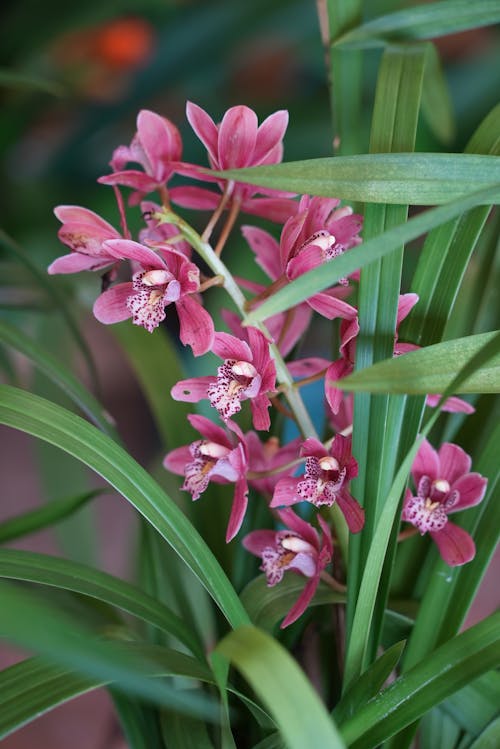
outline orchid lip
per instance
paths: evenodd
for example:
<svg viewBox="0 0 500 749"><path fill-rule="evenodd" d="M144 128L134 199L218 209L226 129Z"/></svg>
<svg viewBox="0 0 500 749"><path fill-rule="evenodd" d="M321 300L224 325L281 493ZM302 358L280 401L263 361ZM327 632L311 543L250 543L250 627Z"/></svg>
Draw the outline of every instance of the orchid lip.
<svg viewBox="0 0 500 749"><path fill-rule="evenodd" d="M281 540L281 546L285 549L293 552L296 554L301 552L310 553L314 550L312 546L306 541L296 536L291 536Z"/></svg>
<svg viewBox="0 0 500 749"><path fill-rule="evenodd" d="M339 471L340 467L338 461L334 457L330 456L325 456L319 460L319 465L322 470L327 471Z"/></svg>
<svg viewBox="0 0 500 749"><path fill-rule="evenodd" d="M441 492L445 493L450 491L450 485L448 481L444 479L436 479L436 480L432 482L432 487L437 490Z"/></svg>
<svg viewBox="0 0 500 749"><path fill-rule="evenodd" d="M230 451L227 447L214 442L210 442L202 442L198 449L201 454L202 455L209 458L214 458L218 459L226 456Z"/></svg>
<svg viewBox="0 0 500 749"><path fill-rule="evenodd" d="M231 366L231 370L235 375L249 378L253 378L257 374L257 370L255 368L251 363L244 361L237 361Z"/></svg>

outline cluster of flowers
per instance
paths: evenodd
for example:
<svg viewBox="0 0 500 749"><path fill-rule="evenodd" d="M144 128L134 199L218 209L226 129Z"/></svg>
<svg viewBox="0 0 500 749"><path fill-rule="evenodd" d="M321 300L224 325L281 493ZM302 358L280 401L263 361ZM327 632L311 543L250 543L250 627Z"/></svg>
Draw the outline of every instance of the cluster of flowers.
<svg viewBox="0 0 500 749"><path fill-rule="evenodd" d="M249 485L265 496L282 529L253 531L242 540L245 547L260 558L269 586L278 583L287 569L308 577L308 583L281 626L290 624L304 612L333 556L331 528L318 512L319 531L289 508L304 501L318 507L338 505L352 533L362 531L365 513L349 491L349 482L357 475L358 465L351 453L352 399L334 385L353 370L359 328L356 308L344 300L356 274L288 311L267 319L265 328L243 327L237 314L226 312L224 318L231 332L216 332L211 317L201 302L201 293L218 279L204 279L192 258L193 248L172 218L171 203L193 209L215 211L200 240L206 242L224 209L229 213L215 253L219 255L240 210L283 225L279 243L270 233L254 226L242 226L243 236L270 280L269 287L239 278L240 286L255 295L248 304L255 305L292 280L360 243L361 217L335 199L300 197L220 178L214 171L280 162L288 116L284 110L274 113L259 126L254 112L243 105L229 109L218 126L199 106L187 103L187 120L207 149L211 170L181 161L182 145L179 130L169 121L150 111L140 111L132 144L115 149L111 162L112 173L98 180L114 189L121 218L121 232L87 208L60 205L54 212L62 224L58 238L72 250L49 265L49 273L71 273L84 270L102 271L105 289L95 301L94 314L104 324L129 319L151 332L165 319L167 305L175 304L180 324L180 340L198 356L210 350L223 360L215 375L182 380L171 389L174 400L193 402L208 398L224 426L196 414L188 418L201 437L189 445L172 450L165 458L164 467L184 477L183 487L196 501L211 482L235 483L234 499L225 540L230 541L240 530L247 507ZM486 480L470 471L470 459L459 446L444 444L437 453L424 441L412 469L417 494L407 489L402 518L435 540L444 559L452 566L469 561L475 554L473 541L465 531L448 521L448 514L478 503L484 495ZM280 446L276 436L262 442L257 432L270 429L269 406L279 400L275 359L288 357L307 328L315 311L330 320L340 319L340 358L334 362L318 357L286 362L291 376L308 381L324 378L326 403L336 435L323 445L314 435ZM140 204L146 224L136 242L130 237L120 188L132 188L129 204ZM233 419L249 399L254 429L245 434ZM419 297L407 293L400 298L397 326L409 313ZM174 174L206 183L204 187L190 184L166 188ZM452 397L445 404L446 410L472 410L468 403ZM123 261L129 261L132 274L126 282L116 282ZM396 331L394 355L402 355L416 346L399 342ZM160 195L161 205L143 199L154 191ZM295 475L302 460L306 462L302 476ZM430 395L428 405L435 405L440 396ZM131 161L142 168L126 169Z"/></svg>

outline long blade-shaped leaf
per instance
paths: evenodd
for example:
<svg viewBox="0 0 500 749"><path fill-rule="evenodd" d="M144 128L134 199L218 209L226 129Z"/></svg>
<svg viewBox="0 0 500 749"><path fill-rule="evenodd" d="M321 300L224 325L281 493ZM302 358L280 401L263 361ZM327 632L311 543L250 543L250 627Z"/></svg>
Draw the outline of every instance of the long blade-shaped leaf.
<svg viewBox="0 0 500 749"><path fill-rule="evenodd" d="M82 419L43 399L3 384L0 388L0 422L29 433L53 444L72 455L93 469L120 492L160 533L198 577L233 626L248 622L248 617L221 567L201 537L175 504L143 468L112 440Z"/></svg>
<svg viewBox="0 0 500 749"><path fill-rule="evenodd" d="M284 311L338 282L341 278L387 255L403 243L409 242L424 233L458 216L477 205L486 205L500 201L500 185L468 196L444 205L431 209L388 231L367 241L325 264L305 273L272 296L247 315L246 324L252 324L256 321L262 321L279 312Z"/></svg>
<svg viewBox="0 0 500 749"><path fill-rule="evenodd" d="M431 658L426 658L396 681L381 694L358 711L354 717L342 726L341 732L350 749L372 749L386 739L414 721L428 710L475 678L500 664L500 614L496 613L434 651Z"/></svg>
<svg viewBox="0 0 500 749"><path fill-rule="evenodd" d="M215 174L239 181L274 189L286 190L328 197L335 196L346 200L378 203L424 205L442 204L466 195L492 186L500 181L500 164L496 157L482 155L434 153L378 153L374 154L339 157L331 157L219 172Z"/></svg>
<svg viewBox="0 0 500 749"><path fill-rule="evenodd" d="M184 624L170 609L145 593L135 586L105 573L75 562L45 555L9 549L0 550L0 577L33 582L71 591L96 598L126 611L173 635L193 652L203 659L203 655Z"/></svg>
<svg viewBox="0 0 500 749"><path fill-rule="evenodd" d="M336 44L342 45L370 47L384 44L385 40L428 39L500 22L500 10L496 0L475 0L474 4L466 0L443 0L440 2L430 3L409 8L376 18L347 33Z"/></svg>
<svg viewBox="0 0 500 749"><path fill-rule="evenodd" d="M227 635L218 646L217 650L231 660L248 681L272 714L289 749L304 749L305 746L326 747L330 749L343 749L344 745L332 721L312 687L297 664L285 650L275 640L254 627L244 626Z"/></svg>

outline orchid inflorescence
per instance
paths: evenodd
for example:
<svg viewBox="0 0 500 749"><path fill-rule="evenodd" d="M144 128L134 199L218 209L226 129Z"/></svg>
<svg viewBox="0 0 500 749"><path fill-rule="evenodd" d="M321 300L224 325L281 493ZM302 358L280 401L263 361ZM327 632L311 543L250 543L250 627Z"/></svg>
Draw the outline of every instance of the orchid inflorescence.
<svg viewBox="0 0 500 749"><path fill-rule="evenodd" d="M352 453L352 397L340 389L337 382L354 370L358 327L357 308L347 301L359 272L256 326L245 326L245 313L291 281L361 243L362 218L337 199L303 196L261 188L221 177L216 171L279 163L289 114L282 110L274 113L259 126L255 113L246 106L231 107L218 125L198 105L187 103L187 118L207 150L210 168L182 162L182 137L174 124L152 111L140 111L131 145L117 147L110 162L112 173L98 179L115 190L121 221L120 231L87 208L61 205L54 212L62 224L58 238L72 250L49 265L49 273L71 273L87 270L105 273L106 287L94 303L94 315L105 325L129 319L152 333L165 319L169 305L175 305L180 325L180 340L196 357L211 351L222 360L215 374L180 381L171 389L173 399L194 403L207 398L216 420L193 414L188 419L200 437L189 445L171 450L164 459L165 468L184 477L182 488L198 500L210 482L235 484L234 498L225 540L231 541L241 529L248 503L249 486L264 497L279 526L278 530L253 530L242 539L245 548L260 558L269 587L279 583L287 569L309 578L306 586L281 626L287 626L303 613L313 597L321 578L337 584L324 570L332 562L335 531L342 521L353 534L362 531L365 512L349 491L349 483L358 473L358 464ZM470 457L458 446L444 443L437 453L425 439L412 466L413 490L406 490L401 518L422 534L428 532L448 565L460 565L474 558L475 544L466 532L448 520L448 514L476 504L483 498L487 480L470 470ZM220 258L240 212L282 225L279 242L270 232L252 224L240 227L257 263L270 280L268 285L234 278ZM316 313L330 320L339 319L339 358L334 361L318 357L289 359ZM300 396L300 384L323 379L325 406L334 435L324 443L319 440ZM222 312L231 333L216 331L211 316L202 303L202 292L214 284L224 286L241 314ZM276 435L263 441L258 433L271 429L271 406L295 420L304 435L281 446ZM132 188L129 205L140 204L145 224L135 242L130 233L120 187ZM403 355L417 346L399 342L397 328L418 301L416 293L400 296L394 341L394 356ZM172 210L172 205L214 212L201 236ZM249 400L254 429L244 433L234 419ZM305 502L316 512L319 531L290 508ZM469 412L474 409L462 399L450 398L441 406L444 410ZM214 249L208 243L225 210L227 214ZM195 261L196 252L214 274L206 279ZM174 175L205 184L168 185ZM116 280L127 260L129 281ZM426 404L436 406L440 397L430 393ZM334 517L328 508L337 505L344 518ZM144 199L157 192L160 203Z"/></svg>

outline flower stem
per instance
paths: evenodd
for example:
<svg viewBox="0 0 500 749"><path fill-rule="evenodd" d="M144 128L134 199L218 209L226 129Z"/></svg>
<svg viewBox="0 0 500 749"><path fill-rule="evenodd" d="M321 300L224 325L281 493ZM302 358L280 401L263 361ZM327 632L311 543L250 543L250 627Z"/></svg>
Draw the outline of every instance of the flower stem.
<svg viewBox="0 0 500 749"><path fill-rule="evenodd" d="M234 199L230 210L214 251L217 256L220 257L227 240L236 220L240 210L240 200Z"/></svg>
<svg viewBox="0 0 500 749"><path fill-rule="evenodd" d="M219 204L212 215L205 228L200 238L204 242L208 242L215 226L228 202L231 195L233 182L228 182L226 185Z"/></svg>

